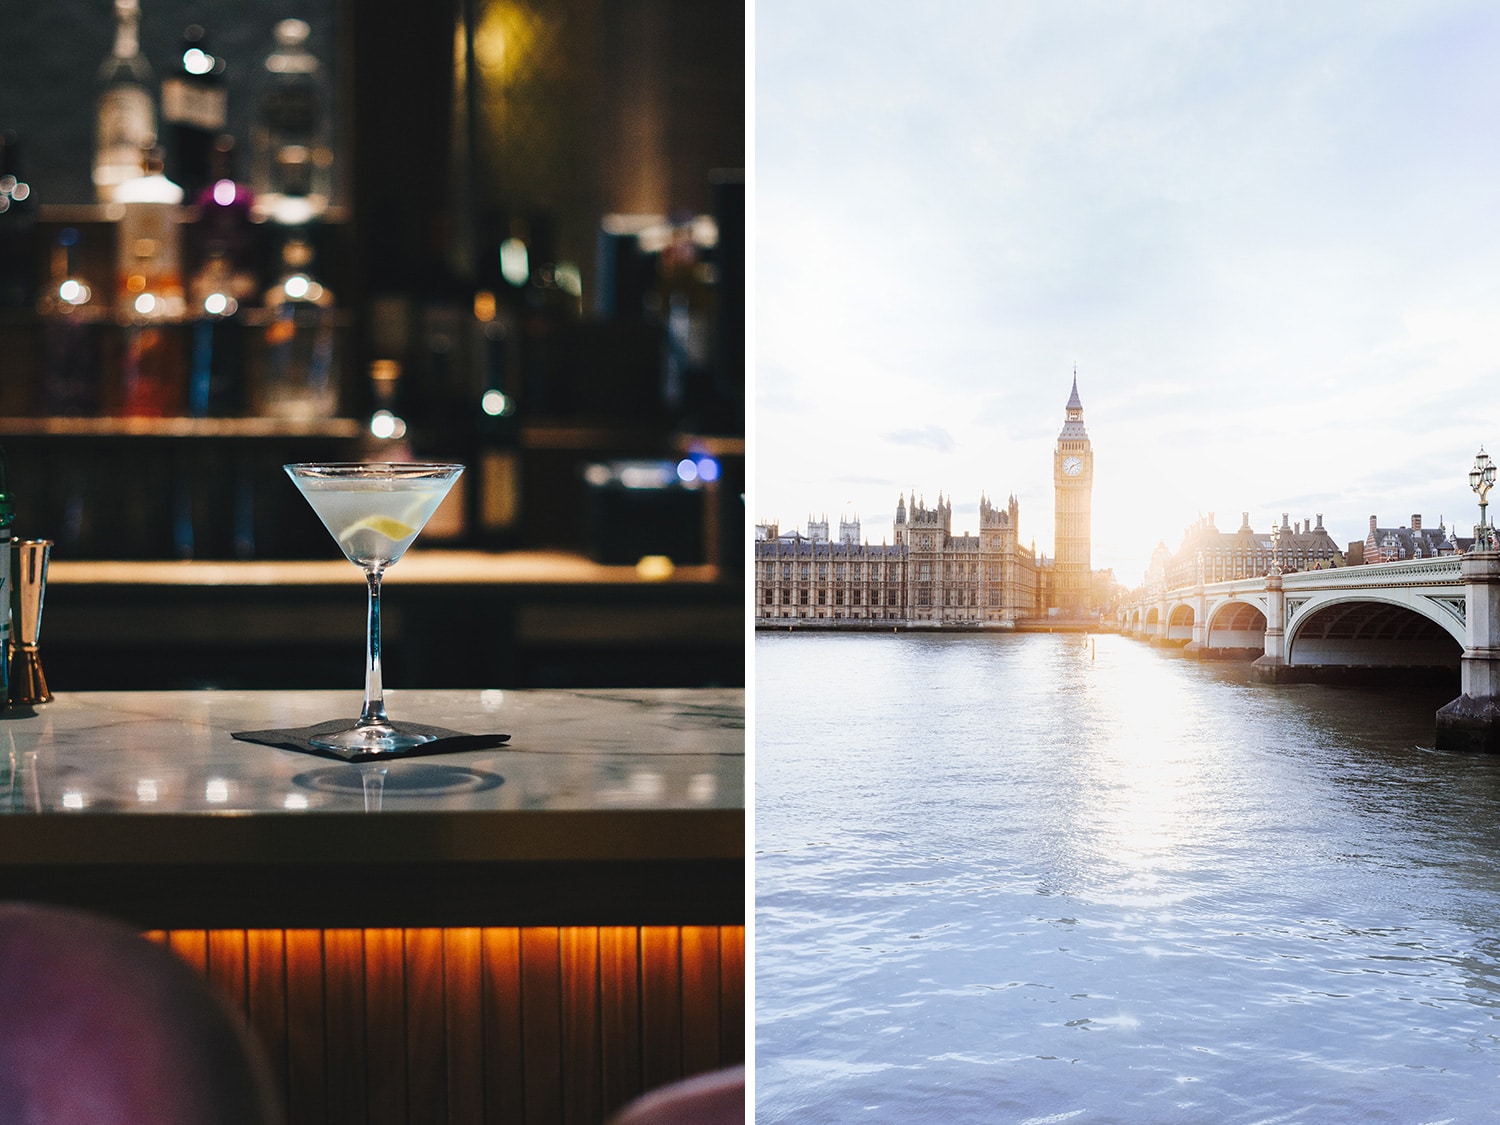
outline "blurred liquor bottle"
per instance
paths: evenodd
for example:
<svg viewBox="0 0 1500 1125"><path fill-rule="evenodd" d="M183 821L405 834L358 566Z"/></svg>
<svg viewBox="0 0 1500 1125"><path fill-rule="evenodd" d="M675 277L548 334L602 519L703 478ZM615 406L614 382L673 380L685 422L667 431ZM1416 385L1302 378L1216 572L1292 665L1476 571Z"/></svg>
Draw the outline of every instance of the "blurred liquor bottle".
<svg viewBox="0 0 1500 1125"><path fill-rule="evenodd" d="M256 414L304 421L335 416L339 407L335 327L335 296L315 275L312 246L301 231L292 230L284 237L281 274L265 294L263 304L267 321L259 349L254 400Z"/></svg>
<svg viewBox="0 0 1500 1125"><path fill-rule="evenodd" d="M186 309L182 271L180 207L183 190L164 175L161 149L151 148L143 160L145 175L121 183L115 190L115 201L124 205L117 231L116 309L127 319L120 373L120 413L127 416L169 416L184 413L185 359L181 327Z"/></svg>
<svg viewBox="0 0 1500 1125"><path fill-rule="evenodd" d="M102 202L113 202L118 185L142 175L141 155L156 139L155 83L152 70L139 49L139 0L115 0L116 35L112 52L99 69L93 177L97 198Z"/></svg>
<svg viewBox="0 0 1500 1125"><path fill-rule="evenodd" d="M226 60L209 53L206 33L200 25L192 24L184 30L175 67L164 76L161 85L162 140L166 151L166 172L170 179L182 186L188 199L193 199L208 186L213 173L215 139L223 134L227 120Z"/></svg>
<svg viewBox="0 0 1500 1125"><path fill-rule="evenodd" d="M253 303L256 291L251 191L234 178L233 139L222 133L215 141L211 153L209 180L195 198L199 217L191 229L194 265L188 287L188 313L192 323L189 361L188 412L190 416L236 416L246 409L245 364L246 332L241 311Z"/></svg>
<svg viewBox="0 0 1500 1125"><path fill-rule="evenodd" d="M520 546L522 503L518 378L515 366L519 344L513 310L498 303L494 292L482 289L475 293L470 334L472 363L477 377L477 391L467 404L474 438L470 459L473 482L470 486L469 530L476 545L493 550Z"/></svg>
<svg viewBox="0 0 1500 1125"><path fill-rule="evenodd" d="M0 132L0 308L28 308L35 300L36 227L35 208L30 185L23 176L19 136L13 131Z"/></svg>
<svg viewBox="0 0 1500 1125"><path fill-rule="evenodd" d="M251 184L260 213L275 223L302 224L323 214L333 198L333 164L331 142L331 99L327 77L318 59L308 47L309 25L300 19L281 20L274 29L275 48L265 59L259 77L261 89L252 134Z"/></svg>
<svg viewBox="0 0 1500 1125"><path fill-rule="evenodd" d="M224 417L238 415L243 408L243 327L239 317L241 285L226 254L219 248L210 248L191 281L188 298L191 317L187 413L195 417Z"/></svg>
<svg viewBox="0 0 1500 1125"><path fill-rule="evenodd" d="M92 416L101 410L102 350L103 323L108 309L107 295L81 270L82 239L78 228L66 227L59 231L52 247L49 277L37 303L41 329L43 362L40 405L45 414L65 416Z"/></svg>

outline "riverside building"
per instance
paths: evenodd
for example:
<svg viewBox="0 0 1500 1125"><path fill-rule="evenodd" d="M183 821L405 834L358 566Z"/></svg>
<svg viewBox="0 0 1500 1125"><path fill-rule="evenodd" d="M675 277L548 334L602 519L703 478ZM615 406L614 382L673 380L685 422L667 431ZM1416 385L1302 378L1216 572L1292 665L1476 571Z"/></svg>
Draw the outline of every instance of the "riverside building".
<svg viewBox="0 0 1500 1125"><path fill-rule="evenodd" d="M910 626L1010 629L1033 619L1080 619L1092 613L1090 554L1093 457L1075 377L1064 423L1053 452L1058 557L1049 560L1019 541L1019 503L1013 494L1002 505L980 496L978 533L953 534L951 497L930 508L915 493L898 497L890 542L864 543L858 519L842 519L834 540L827 520L809 521L807 533L781 531L776 523L757 524L754 569L755 623L760 627L822 622L831 627Z"/></svg>
<svg viewBox="0 0 1500 1125"><path fill-rule="evenodd" d="M1263 576L1276 565L1283 571L1319 569L1346 564L1344 556L1323 525L1323 515L1289 524L1287 512L1282 514L1281 525L1263 533L1251 529L1248 511L1243 513L1240 527L1234 532L1219 531L1212 512L1188 527L1176 553L1170 552L1162 541L1154 551L1147 582L1165 582L1168 589Z"/></svg>
<svg viewBox="0 0 1500 1125"><path fill-rule="evenodd" d="M1424 527L1421 514L1412 514L1409 527L1379 527L1376 515L1369 516L1369 529L1363 545L1363 562L1376 563L1400 561L1405 559L1430 558L1466 553L1472 546L1472 539L1459 539L1451 535L1441 517L1436 528Z"/></svg>

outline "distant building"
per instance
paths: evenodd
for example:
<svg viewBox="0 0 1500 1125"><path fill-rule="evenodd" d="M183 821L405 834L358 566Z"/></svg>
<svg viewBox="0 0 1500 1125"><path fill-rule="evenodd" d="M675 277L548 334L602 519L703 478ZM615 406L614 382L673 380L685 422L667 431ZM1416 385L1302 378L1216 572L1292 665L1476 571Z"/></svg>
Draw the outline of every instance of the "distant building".
<svg viewBox="0 0 1500 1125"><path fill-rule="evenodd" d="M758 626L809 620L861 624L888 622L1004 628L1056 612L1063 618L1085 618L1097 606L1096 579L1090 568L1093 458L1075 378L1054 452L1054 492L1057 550L1055 564L1037 556L1034 546L1021 547L1018 534L1019 504L1013 494L1002 506L980 496L978 534L952 534L952 503L941 495L932 509L915 495L898 496L891 543L861 544L858 519L841 520L838 542L830 537L828 519L809 520L807 534L781 532L777 524L758 524L755 534L754 615Z"/></svg>
<svg viewBox="0 0 1500 1125"><path fill-rule="evenodd" d="M1277 564L1282 571L1316 569L1344 565L1343 555L1324 527L1321 513L1315 519L1289 524L1287 513L1283 513L1281 525L1268 532L1256 532L1250 525L1248 512L1244 512L1238 530L1224 533L1215 526L1213 513L1189 526L1177 551L1173 554L1160 542L1153 555L1147 581L1164 582L1169 589L1262 576Z"/></svg>
<svg viewBox="0 0 1500 1125"><path fill-rule="evenodd" d="M1441 519L1436 528L1424 528L1421 514L1412 514L1410 527L1390 528L1379 527L1377 515L1369 516L1369 530L1363 544L1363 562L1368 563L1392 562L1408 559L1440 557L1465 553L1472 545L1472 539L1458 539L1451 536Z"/></svg>
<svg viewBox="0 0 1500 1125"><path fill-rule="evenodd" d="M914 496L898 498L892 543L861 544L859 520L841 520L839 541L830 539L827 520L808 520L808 534L782 533L775 524L757 525L755 549L755 617L757 624L819 620L856 624L889 622L1006 627L1023 620L1046 615L1049 583L1033 549L1018 545L1018 504L1013 495L1003 508L980 498L980 534L952 534L952 504L941 497L932 509Z"/></svg>

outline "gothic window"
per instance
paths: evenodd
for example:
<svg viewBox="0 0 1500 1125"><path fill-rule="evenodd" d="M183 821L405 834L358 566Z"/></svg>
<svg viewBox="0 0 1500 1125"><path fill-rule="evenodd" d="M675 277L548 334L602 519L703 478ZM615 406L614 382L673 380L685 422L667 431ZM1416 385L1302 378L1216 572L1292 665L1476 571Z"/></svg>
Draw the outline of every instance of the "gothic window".
<svg viewBox="0 0 1500 1125"><path fill-rule="evenodd" d="M917 598L917 606L930 606L930 591L924 588L918 591Z"/></svg>
<svg viewBox="0 0 1500 1125"><path fill-rule="evenodd" d="M817 569L817 575L820 580L827 578L828 568L826 563L819 563Z"/></svg>
<svg viewBox="0 0 1500 1125"><path fill-rule="evenodd" d="M844 604L844 591L841 589L835 591L834 600L834 604L841 606Z"/></svg>
<svg viewBox="0 0 1500 1125"><path fill-rule="evenodd" d="M857 590L852 591L852 604L858 606L862 604L862 591L855 589Z"/></svg>
<svg viewBox="0 0 1500 1125"><path fill-rule="evenodd" d="M810 569L809 564L805 563L800 565L799 572L799 576L801 580L806 581L810 576Z"/></svg>
<svg viewBox="0 0 1500 1125"><path fill-rule="evenodd" d="M768 588L764 592L764 604L769 605L774 604L774 591Z"/></svg>
<svg viewBox="0 0 1500 1125"><path fill-rule="evenodd" d="M809 605L809 592L803 589L800 593L800 604L804 606Z"/></svg>
<svg viewBox="0 0 1500 1125"><path fill-rule="evenodd" d="M818 605L827 605L827 590L818 590Z"/></svg>
<svg viewBox="0 0 1500 1125"><path fill-rule="evenodd" d="M782 578L788 580L791 578L792 570L790 563L783 563L781 568L782 574Z"/></svg>
<svg viewBox="0 0 1500 1125"><path fill-rule="evenodd" d="M887 604L890 606L899 606L898 594L896 590L893 589L889 591L887 598Z"/></svg>

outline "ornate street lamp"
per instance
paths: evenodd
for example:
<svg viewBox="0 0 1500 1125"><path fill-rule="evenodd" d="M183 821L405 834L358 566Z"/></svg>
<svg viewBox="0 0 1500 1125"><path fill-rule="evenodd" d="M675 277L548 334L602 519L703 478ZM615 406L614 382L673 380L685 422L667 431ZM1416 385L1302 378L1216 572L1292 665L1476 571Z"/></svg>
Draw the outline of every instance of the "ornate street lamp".
<svg viewBox="0 0 1500 1125"><path fill-rule="evenodd" d="M1481 446L1469 475L1470 488L1479 496L1480 521L1475 530L1475 550L1489 551L1494 549L1494 539L1493 530L1487 522L1487 494L1496 481L1497 470L1494 462Z"/></svg>

